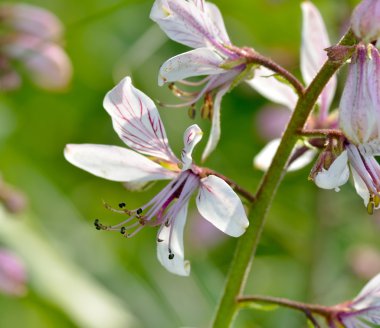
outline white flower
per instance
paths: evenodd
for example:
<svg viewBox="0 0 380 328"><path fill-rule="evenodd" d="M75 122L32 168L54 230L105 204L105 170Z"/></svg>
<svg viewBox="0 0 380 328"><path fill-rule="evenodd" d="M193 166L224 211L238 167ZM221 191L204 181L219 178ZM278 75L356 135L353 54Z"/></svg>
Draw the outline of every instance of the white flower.
<svg viewBox="0 0 380 328"><path fill-rule="evenodd" d="M324 50L331 45L323 20L317 8L310 1L304 1L301 5L303 17L302 32L301 59L301 70L304 81L306 85L310 84L326 60L327 56ZM292 87L279 81L274 72L264 67L261 67L255 70L255 77L247 82L251 86L258 92L269 100L282 105L293 111L297 103L298 99L297 95ZM335 76L333 76L321 94L318 100L319 111L317 116L313 118L313 122L308 122L313 124L315 128L319 128L326 127L327 121L330 125L332 123L328 119L329 110L335 93L337 81ZM280 143L280 139L276 139L269 143L254 159L254 166L262 170L268 169ZM299 152L304 153L298 159L297 163L291 163L289 167L290 171L302 168L311 162L316 153L314 150L307 148L301 141L293 151L293 155Z"/></svg>
<svg viewBox="0 0 380 328"><path fill-rule="evenodd" d="M239 78L244 78L243 72L249 73L250 69L241 57L231 50L231 44L220 11L214 4L200 0L155 0L150 16L172 40L195 49L169 59L161 66L158 80L159 86L169 82L176 82L191 86L202 86L201 91L191 93L183 91L172 85L173 90L176 95L189 98L186 102L173 107L193 106L203 97L205 98L202 110L202 117L212 119L212 124L209 139L202 156L203 161L214 150L220 138L220 106L222 98ZM188 77L206 75L207 77L198 82L185 81Z"/></svg>
<svg viewBox="0 0 380 328"><path fill-rule="evenodd" d="M132 85L131 80L128 76L106 95L103 106L111 116L114 128L119 137L133 150L115 146L85 144L79 145L66 145L65 157L71 163L95 175L114 181L138 183L163 179L170 179L169 184L150 201L140 208L133 210L122 209L118 212L129 215L126 220L114 226L105 226L96 221L97 229L121 231L127 238L133 236L145 226L160 226L157 238L157 249L158 259L166 269L176 274L185 276L190 274L190 264L184 259L183 240L183 231L187 214L188 203L191 196L197 191L196 202L198 210L203 217L226 234L237 237L243 234L249 223L240 199L226 182L220 178L212 175L206 176L202 173L202 169L192 163L192 151L201 138L203 133L197 125L190 126L184 133L184 146L180 160L175 156L169 146L164 128L156 108L152 100Z"/></svg>

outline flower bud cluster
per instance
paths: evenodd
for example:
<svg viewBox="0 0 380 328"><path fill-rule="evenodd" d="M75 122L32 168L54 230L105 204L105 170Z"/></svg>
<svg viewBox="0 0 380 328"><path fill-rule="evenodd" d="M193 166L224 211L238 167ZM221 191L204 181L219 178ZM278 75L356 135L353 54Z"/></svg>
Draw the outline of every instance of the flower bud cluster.
<svg viewBox="0 0 380 328"><path fill-rule="evenodd" d="M7 3L0 5L0 29L2 32L0 35L0 90L10 90L17 89L21 83L21 78L18 72L14 68L16 62L21 64L34 84L43 89L56 91L66 88L71 79L72 73L72 68L70 60L60 44L63 32L63 26L56 16L47 10L35 6L24 4L13 4Z"/></svg>

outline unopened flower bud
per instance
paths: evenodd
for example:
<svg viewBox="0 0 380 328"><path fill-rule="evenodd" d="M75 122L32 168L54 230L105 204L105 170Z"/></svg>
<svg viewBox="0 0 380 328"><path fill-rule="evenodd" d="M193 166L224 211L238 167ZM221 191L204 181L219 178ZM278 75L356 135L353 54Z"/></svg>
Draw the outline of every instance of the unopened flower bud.
<svg viewBox="0 0 380 328"><path fill-rule="evenodd" d="M376 40L380 38L380 1L376 0L363 0L355 9L352 16L351 23L352 29L357 37L361 38L364 42L371 42Z"/></svg>
<svg viewBox="0 0 380 328"><path fill-rule="evenodd" d="M374 155L379 153L380 149L380 81L378 77L380 73L380 55L378 49L370 44L368 45L359 45L354 56L353 56L340 104L340 127L350 142L357 146L362 154Z"/></svg>
<svg viewBox="0 0 380 328"><path fill-rule="evenodd" d="M27 280L25 267L21 259L14 254L4 249L0 249L0 292L10 295L17 296L23 296L26 292L26 287L25 285Z"/></svg>

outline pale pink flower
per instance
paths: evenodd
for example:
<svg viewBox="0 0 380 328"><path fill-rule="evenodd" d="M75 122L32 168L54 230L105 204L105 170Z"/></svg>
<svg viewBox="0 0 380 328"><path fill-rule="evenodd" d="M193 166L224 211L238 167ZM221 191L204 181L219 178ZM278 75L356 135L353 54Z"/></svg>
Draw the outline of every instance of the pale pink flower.
<svg viewBox="0 0 380 328"><path fill-rule="evenodd" d="M26 284L27 278L26 269L24 264L22 260L15 254L9 251L4 249L0 249L0 292L10 295L15 296L23 296L26 292Z"/></svg>
<svg viewBox="0 0 380 328"><path fill-rule="evenodd" d="M119 136L131 149L114 146L84 144L80 145L66 145L65 157L71 163L97 176L116 181L141 184L145 182L166 179L171 180L167 186L150 201L138 209L117 211L129 216L126 220L114 226L105 226L96 221L97 229L120 231L126 237L132 237L145 226L160 226L157 237L157 253L159 261L168 270L179 275L190 275L190 263L184 259L183 234L189 199L197 191L196 202L199 213L221 231L231 236L237 237L243 234L248 225L248 220L240 199L225 181L213 175L206 176L192 161L192 151L201 138L203 133L197 125L190 126L184 133L184 147L179 160L173 153L168 143L165 131L158 112L152 100L133 86L128 76L106 95L103 105L111 117L114 129Z"/></svg>

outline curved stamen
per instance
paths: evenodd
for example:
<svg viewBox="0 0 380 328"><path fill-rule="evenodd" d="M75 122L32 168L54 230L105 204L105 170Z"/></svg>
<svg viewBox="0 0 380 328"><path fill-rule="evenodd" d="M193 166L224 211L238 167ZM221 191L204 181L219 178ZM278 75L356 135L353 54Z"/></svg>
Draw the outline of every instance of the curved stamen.
<svg viewBox="0 0 380 328"><path fill-rule="evenodd" d="M194 86L194 87L203 85L204 84L208 81L210 80L211 76L208 76L204 78L198 81L197 81L179 80L175 82L186 86Z"/></svg>

